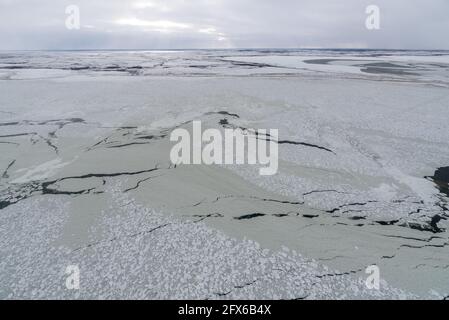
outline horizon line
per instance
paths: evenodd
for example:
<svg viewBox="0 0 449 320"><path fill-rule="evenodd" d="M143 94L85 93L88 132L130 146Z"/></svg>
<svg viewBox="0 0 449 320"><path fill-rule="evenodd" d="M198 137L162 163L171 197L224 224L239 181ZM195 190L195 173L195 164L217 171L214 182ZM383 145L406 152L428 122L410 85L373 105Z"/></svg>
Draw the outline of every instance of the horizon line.
<svg viewBox="0 0 449 320"><path fill-rule="evenodd" d="M103 48L81 49L0 49L0 52L37 52L41 51L52 52L66 52L70 51L74 52L79 51L202 51L244 51L267 50L275 51L276 50L324 50L347 51L425 51L429 52L434 51L449 52L449 49L404 49L370 48L355 48L321 47L323 48L315 47L308 48L294 47L237 47L235 48L151 48L140 49L134 48Z"/></svg>

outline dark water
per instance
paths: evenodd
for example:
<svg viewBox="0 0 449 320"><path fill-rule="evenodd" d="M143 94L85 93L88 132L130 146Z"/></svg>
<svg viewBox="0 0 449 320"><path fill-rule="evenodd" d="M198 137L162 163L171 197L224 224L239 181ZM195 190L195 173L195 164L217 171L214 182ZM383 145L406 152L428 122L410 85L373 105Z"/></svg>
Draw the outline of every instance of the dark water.
<svg viewBox="0 0 449 320"><path fill-rule="evenodd" d="M449 167L442 167L438 169L435 172L434 176L430 176L429 178L431 178L438 187L441 193L444 194L449 197Z"/></svg>

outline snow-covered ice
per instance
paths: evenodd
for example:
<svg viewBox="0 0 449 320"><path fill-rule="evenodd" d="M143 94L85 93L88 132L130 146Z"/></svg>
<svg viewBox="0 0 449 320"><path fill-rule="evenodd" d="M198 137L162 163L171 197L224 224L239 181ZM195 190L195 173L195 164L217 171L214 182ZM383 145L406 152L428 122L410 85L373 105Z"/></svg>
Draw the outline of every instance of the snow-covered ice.
<svg viewBox="0 0 449 320"><path fill-rule="evenodd" d="M447 52L292 50L245 50L197 51L39 52L0 52L0 298L179 299L305 299L400 299L417 298L441 299L449 295L449 224L448 203L449 113L449 68ZM201 120L204 126L221 130L225 127L279 129L279 173L274 176L260 176L258 166L242 165L206 166L173 166L169 161L171 129L191 126L192 120ZM80 266L80 291L67 291L65 268L69 265ZM381 290L369 290L365 285L367 266L380 266Z"/></svg>

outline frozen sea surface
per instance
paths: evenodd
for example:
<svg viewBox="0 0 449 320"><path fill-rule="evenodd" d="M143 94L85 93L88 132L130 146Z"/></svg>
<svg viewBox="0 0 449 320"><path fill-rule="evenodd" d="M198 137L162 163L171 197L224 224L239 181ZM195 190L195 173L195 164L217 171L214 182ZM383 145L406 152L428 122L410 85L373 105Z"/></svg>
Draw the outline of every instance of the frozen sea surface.
<svg viewBox="0 0 449 320"><path fill-rule="evenodd" d="M8 52L0 53L0 298L77 298L198 299L231 298L293 299L416 298L442 299L449 296L449 223L448 219L449 113L449 52L370 51L366 50L230 50L226 51ZM172 166L169 160L171 130L180 127L190 129L192 120L201 120L204 127L223 129L227 127L279 129L279 173L273 177L259 176L259 166ZM66 290L66 266L79 265L81 286L79 291ZM380 266L381 290L369 290L365 285L367 266Z"/></svg>

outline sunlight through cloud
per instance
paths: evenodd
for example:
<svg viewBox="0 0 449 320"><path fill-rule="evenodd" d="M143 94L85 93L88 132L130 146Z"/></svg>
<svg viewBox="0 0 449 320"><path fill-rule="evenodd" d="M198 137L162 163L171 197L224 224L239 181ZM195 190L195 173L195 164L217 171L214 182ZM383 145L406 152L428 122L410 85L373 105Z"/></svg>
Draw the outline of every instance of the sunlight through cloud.
<svg viewBox="0 0 449 320"><path fill-rule="evenodd" d="M116 20L116 24L128 26L156 28L162 30L180 30L189 29L192 27L188 24L182 23L166 20L158 20L152 21L148 20L144 20L136 18L124 18L122 19Z"/></svg>

